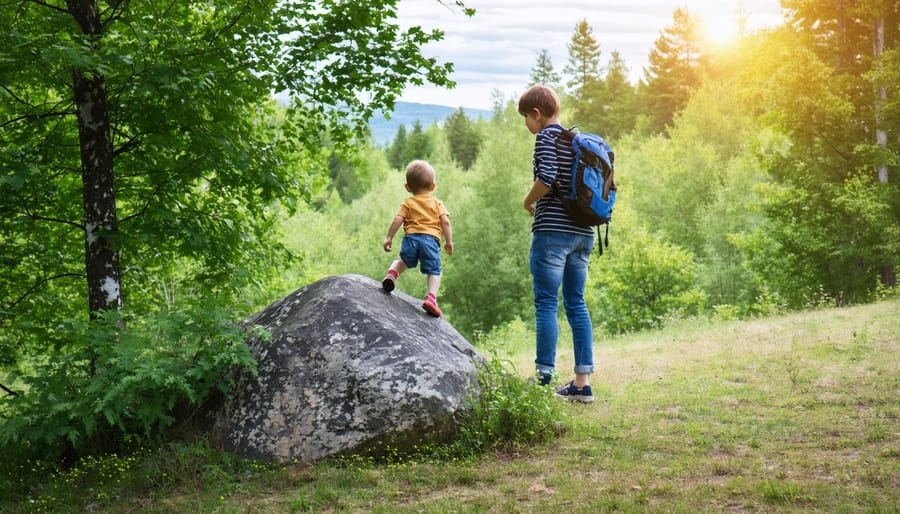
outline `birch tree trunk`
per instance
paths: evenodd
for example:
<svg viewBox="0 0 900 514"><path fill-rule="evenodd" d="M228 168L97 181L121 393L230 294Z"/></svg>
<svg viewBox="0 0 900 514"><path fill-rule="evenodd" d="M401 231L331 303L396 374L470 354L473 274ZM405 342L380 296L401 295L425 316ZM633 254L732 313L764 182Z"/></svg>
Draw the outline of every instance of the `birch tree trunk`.
<svg viewBox="0 0 900 514"><path fill-rule="evenodd" d="M73 69L73 91L78 114L78 123L82 172L85 243L85 267L89 297L89 310L92 320L101 310L122 309L121 274L118 251L114 242L117 231L117 218L113 163L113 154L105 77L92 70ZM94 44L98 44L102 31L97 0L67 0L68 9L83 33L89 36Z"/></svg>
<svg viewBox="0 0 900 514"><path fill-rule="evenodd" d="M878 91L875 108L876 132L876 144L884 149L887 149L887 132L882 126L882 110L887 99L887 91L885 86L881 86ZM885 21L883 16L877 16L874 22L875 27L874 58L876 61L883 55L884 51L885 30L884 27ZM896 276L893 267L889 264L885 264L881 270L881 280L882 284L892 287L896 285ZM881 163L878 169L878 181L883 184L888 184L889 180L889 172L888 167L885 163Z"/></svg>

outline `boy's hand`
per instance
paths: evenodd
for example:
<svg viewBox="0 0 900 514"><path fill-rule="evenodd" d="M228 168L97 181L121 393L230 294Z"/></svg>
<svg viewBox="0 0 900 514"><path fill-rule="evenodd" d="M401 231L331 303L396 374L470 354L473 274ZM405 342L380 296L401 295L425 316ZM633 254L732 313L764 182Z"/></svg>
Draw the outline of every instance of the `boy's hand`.
<svg viewBox="0 0 900 514"><path fill-rule="evenodd" d="M383 247L385 252L389 252L391 251L392 243L392 238L388 237L386 237L383 243Z"/></svg>
<svg viewBox="0 0 900 514"><path fill-rule="evenodd" d="M454 246L452 241L446 241L444 247L448 254L452 257L453 253Z"/></svg>
<svg viewBox="0 0 900 514"><path fill-rule="evenodd" d="M550 192L551 188L545 185L536 179L523 202L524 207L533 217L535 212L535 206L538 201L539 200Z"/></svg>

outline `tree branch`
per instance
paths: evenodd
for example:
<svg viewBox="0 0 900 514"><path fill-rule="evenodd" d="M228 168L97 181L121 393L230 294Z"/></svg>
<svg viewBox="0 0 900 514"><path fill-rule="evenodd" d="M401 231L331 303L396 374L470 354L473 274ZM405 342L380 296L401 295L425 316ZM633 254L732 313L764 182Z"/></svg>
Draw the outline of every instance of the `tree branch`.
<svg viewBox="0 0 900 514"><path fill-rule="evenodd" d="M41 0L26 0L32 3L66 14L70 14L67 8L60 7Z"/></svg>
<svg viewBox="0 0 900 514"><path fill-rule="evenodd" d="M60 112L52 112L37 114L19 116L0 123L0 127L4 127L20 121L56 117L63 117L78 114L74 111L64 111Z"/></svg>
<svg viewBox="0 0 900 514"><path fill-rule="evenodd" d="M72 226L82 231L85 229L84 225L69 220L49 217L33 214L27 210L23 214L28 217L33 221L47 221L52 222L59 223Z"/></svg>
<svg viewBox="0 0 900 514"><path fill-rule="evenodd" d="M851 157L840 150L832 141L832 140L825 135L819 132L819 138L820 136L824 142L836 153L841 156L844 160L850 162Z"/></svg>
<svg viewBox="0 0 900 514"><path fill-rule="evenodd" d="M154 190L153 194L149 195L148 199L144 203L142 207L137 211L127 216L122 218L119 222L121 226L132 219L140 217L144 215L150 203L163 188L164 184L159 184Z"/></svg>
<svg viewBox="0 0 900 514"><path fill-rule="evenodd" d="M124 142L114 149L113 156L117 157L123 154L127 153L141 145L143 141L142 137L138 136L134 136L130 137L123 137Z"/></svg>
<svg viewBox="0 0 900 514"><path fill-rule="evenodd" d="M212 39L209 44L211 44L215 41L222 35L231 29L240 19L243 16L244 12L242 9L234 18L229 21L213 35ZM248 3L245 3L245 8L249 8Z"/></svg>
<svg viewBox="0 0 900 514"><path fill-rule="evenodd" d="M0 88L1 88L5 91L16 101L24 105L28 105L29 107L33 107L17 95L10 89L4 84L0 84Z"/></svg>
<svg viewBox="0 0 900 514"><path fill-rule="evenodd" d="M100 22L104 33L109 25L117 21L128 9L129 0L120 0L107 9L100 13L100 18L104 20Z"/></svg>
<svg viewBox="0 0 900 514"><path fill-rule="evenodd" d="M69 273L64 273L62 274L56 275L42 279L37 282L27 289L28 290L17 299L9 304L7 308L12 309L29 295L36 289L44 284L56 279L68 277L73 277L84 278L85 274Z"/></svg>
<svg viewBox="0 0 900 514"><path fill-rule="evenodd" d="M7 393L6 396L18 396L19 393L16 392L8 388L2 384L0 384L0 389L1 389Z"/></svg>

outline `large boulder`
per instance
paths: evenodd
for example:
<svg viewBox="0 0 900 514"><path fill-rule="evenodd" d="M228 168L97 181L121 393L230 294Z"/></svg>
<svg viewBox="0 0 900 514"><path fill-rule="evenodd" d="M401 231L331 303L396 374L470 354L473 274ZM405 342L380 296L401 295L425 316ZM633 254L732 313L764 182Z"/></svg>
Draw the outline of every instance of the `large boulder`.
<svg viewBox="0 0 900 514"><path fill-rule="evenodd" d="M401 292L385 293L378 282L356 274L327 278L303 288L274 303L244 321L265 328L272 336L267 342L252 338L248 343L258 362L258 377L244 372L220 408L214 414L213 437L223 448L248 458L280 462L311 462L334 455L379 451L388 447L403 450L418 444L440 441L456 431L460 414L468 407L470 395L477 394L476 364L483 358L446 320L428 315L421 307L421 301Z"/></svg>

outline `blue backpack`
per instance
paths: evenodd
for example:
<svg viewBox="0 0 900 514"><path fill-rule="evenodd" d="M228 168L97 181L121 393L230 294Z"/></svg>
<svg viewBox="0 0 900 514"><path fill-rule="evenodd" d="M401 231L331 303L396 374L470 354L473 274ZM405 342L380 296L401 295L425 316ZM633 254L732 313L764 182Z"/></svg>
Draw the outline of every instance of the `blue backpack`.
<svg viewBox="0 0 900 514"><path fill-rule="evenodd" d="M564 143L571 144L574 152L574 161L570 191L561 191L558 181L553 183L552 192L561 202L567 213L578 226L585 227L596 226L599 240L599 225L606 225L606 239L597 247L602 255L604 243L608 247L608 232L617 190L614 180L614 152L602 137L595 134L574 131L576 127L561 131L556 144Z"/></svg>

